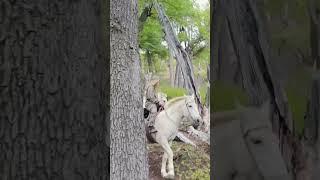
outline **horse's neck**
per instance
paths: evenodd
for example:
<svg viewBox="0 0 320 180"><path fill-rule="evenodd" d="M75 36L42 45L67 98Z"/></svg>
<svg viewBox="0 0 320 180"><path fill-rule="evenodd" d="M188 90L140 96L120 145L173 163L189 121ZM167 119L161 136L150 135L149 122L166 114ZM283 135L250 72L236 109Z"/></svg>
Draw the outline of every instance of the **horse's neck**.
<svg viewBox="0 0 320 180"><path fill-rule="evenodd" d="M172 122L178 126L179 126L182 120L183 116L183 105L184 101L179 101L181 102L178 102L174 104L166 110L166 112Z"/></svg>

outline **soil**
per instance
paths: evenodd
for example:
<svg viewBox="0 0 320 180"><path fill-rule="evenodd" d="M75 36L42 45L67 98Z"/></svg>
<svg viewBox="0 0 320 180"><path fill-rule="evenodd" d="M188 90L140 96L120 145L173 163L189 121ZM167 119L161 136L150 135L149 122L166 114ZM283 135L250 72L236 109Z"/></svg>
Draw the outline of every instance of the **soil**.
<svg viewBox="0 0 320 180"><path fill-rule="evenodd" d="M173 142L172 147L174 158L175 175L175 180L209 180L210 172L210 149L209 145L203 142L198 142L186 133L183 133L198 146L194 147L188 144L176 141ZM158 144L148 144L149 171L149 180L161 180L165 179L161 177L161 166L162 156L163 152L161 146Z"/></svg>

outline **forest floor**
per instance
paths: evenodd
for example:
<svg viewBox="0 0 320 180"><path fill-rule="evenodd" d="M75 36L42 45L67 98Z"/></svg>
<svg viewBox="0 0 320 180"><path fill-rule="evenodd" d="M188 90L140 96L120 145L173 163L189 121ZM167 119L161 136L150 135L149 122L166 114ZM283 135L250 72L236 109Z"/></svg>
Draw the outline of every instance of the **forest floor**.
<svg viewBox="0 0 320 180"><path fill-rule="evenodd" d="M196 141L186 133L184 134L198 146L194 147L191 145L176 141L173 142L172 147L173 152L174 156L175 180L210 180L210 148L208 144L202 142ZM162 155L163 153L162 148L157 144L148 144L149 172L149 180L162 180L161 173L160 174L161 168Z"/></svg>

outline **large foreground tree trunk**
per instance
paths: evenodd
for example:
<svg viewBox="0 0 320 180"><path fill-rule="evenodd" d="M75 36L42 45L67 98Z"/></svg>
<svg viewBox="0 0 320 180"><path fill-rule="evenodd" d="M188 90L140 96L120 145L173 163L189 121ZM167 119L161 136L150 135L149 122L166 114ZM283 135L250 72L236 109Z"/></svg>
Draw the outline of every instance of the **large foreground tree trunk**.
<svg viewBox="0 0 320 180"><path fill-rule="evenodd" d="M102 30L106 28L102 23L102 8L108 8L100 1L90 3L84 0L74 1L54 1L44 0L39 3L35 1L1 1L0 36L0 105L0 179L68 179L72 180L83 179L108 179L108 152L105 140L106 130L105 122L106 118L107 93L106 84L106 50L103 46L103 42Z"/></svg>
<svg viewBox="0 0 320 180"><path fill-rule="evenodd" d="M128 1L126 0L111 0L111 18L110 22L111 30L111 93L110 103L111 136L111 172L110 179L114 180L131 179L148 179L148 168L145 133L143 115L143 105L142 96L143 92L141 80L141 71L139 58L137 37L138 33L137 0Z"/></svg>

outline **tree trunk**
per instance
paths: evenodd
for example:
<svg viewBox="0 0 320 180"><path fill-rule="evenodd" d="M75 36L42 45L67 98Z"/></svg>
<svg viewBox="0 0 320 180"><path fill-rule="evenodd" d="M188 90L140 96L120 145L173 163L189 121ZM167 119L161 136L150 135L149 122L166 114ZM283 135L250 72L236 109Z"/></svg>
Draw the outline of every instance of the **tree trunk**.
<svg viewBox="0 0 320 180"><path fill-rule="evenodd" d="M146 23L147 18L151 16L151 12L153 5L152 3L148 3L150 4L146 4L139 18L139 22L138 29L140 33L143 29L145 21Z"/></svg>
<svg viewBox="0 0 320 180"><path fill-rule="evenodd" d="M198 104L200 112L202 112L202 106L200 96L195 84L193 68L190 58L185 50L181 45L173 29L168 17L166 15L164 10L156 0L154 0L153 3L155 8L158 13L158 16L164 32L165 32L165 39L167 43L169 48L172 50L181 69L189 94L193 93L195 95L197 104Z"/></svg>
<svg viewBox="0 0 320 180"><path fill-rule="evenodd" d="M315 65L316 70L320 69L320 7L319 3L317 4L315 0L309 0L309 5L310 23L310 31L311 53L311 57Z"/></svg>
<svg viewBox="0 0 320 180"><path fill-rule="evenodd" d="M170 83L171 87L174 87L174 79L175 77L174 72L173 57L172 53L170 51L169 56L168 63L169 71L169 75Z"/></svg>
<svg viewBox="0 0 320 180"><path fill-rule="evenodd" d="M148 66L148 73L152 73L153 72L152 67L153 67L152 58L151 54L149 50L147 50L146 53L147 62Z"/></svg>
<svg viewBox="0 0 320 180"><path fill-rule="evenodd" d="M208 64L207 69L207 81L208 87L207 85L206 99L205 97L206 101L205 104L206 102L206 107L209 107L210 105L210 67Z"/></svg>
<svg viewBox="0 0 320 180"><path fill-rule="evenodd" d="M1 76L0 81L0 179L68 179L72 180L83 179L108 179L108 149L106 145L107 91L106 87L107 81L106 70L107 64L104 44L103 31L108 25L102 23L107 5L98 0L91 4L84 0L72 1L50 1L44 0L39 3L35 1L1 1L0 40L0 72Z"/></svg>
<svg viewBox="0 0 320 180"><path fill-rule="evenodd" d="M128 1L126 0L111 0L111 16L110 20L111 28L111 81L110 109L111 131L110 140L111 138L111 159L110 168L111 172L110 179L114 180L131 179L148 179L148 168L145 133L143 115L143 105L142 94L143 92L141 80L141 71L138 50L137 34L138 34L137 0Z"/></svg>
<svg viewBox="0 0 320 180"><path fill-rule="evenodd" d="M177 62L176 66L175 77L175 82L174 87L182 88L186 88L185 81L183 77L183 75L181 71L181 68Z"/></svg>

